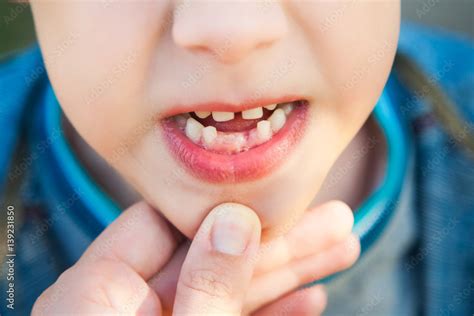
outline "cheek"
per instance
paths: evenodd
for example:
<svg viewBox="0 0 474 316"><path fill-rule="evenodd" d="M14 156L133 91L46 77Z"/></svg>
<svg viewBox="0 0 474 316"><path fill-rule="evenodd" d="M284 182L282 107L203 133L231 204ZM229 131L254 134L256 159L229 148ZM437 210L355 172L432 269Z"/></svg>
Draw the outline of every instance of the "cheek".
<svg viewBox="0 0 474 316"><path fill-rule="evenodd" d="M49 2L32 4L36 27L40 44L45 60L49 77L63 110L82 137L93 147L106 158L119 146L133 144L141 130L147 126L155 111L154 106L145 100L142 90L145 86L156 40L164 27L165 2L154 1L139 6L124 2L114 2L107 4L100 2Z"/></svg>
<svg viewBox="0 0 474 316"><path fill-rule="evenodd" d="M354 130L359 127L372 109L382 90L391 68L397 45L400 22L400 10L398 1L351 1L347 2L332 2L313 4L301 4L297 9L299 19L314 44L313 49L326 84L322 103L326 104L340 117L344 119L345 124L341 121L341 128L350 121L358 122L354 126Z"/></svg>

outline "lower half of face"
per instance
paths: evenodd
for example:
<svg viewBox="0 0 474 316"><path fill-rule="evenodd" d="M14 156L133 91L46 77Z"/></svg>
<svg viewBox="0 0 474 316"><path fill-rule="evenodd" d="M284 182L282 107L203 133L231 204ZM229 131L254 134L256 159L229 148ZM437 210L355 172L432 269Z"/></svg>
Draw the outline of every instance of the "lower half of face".
<svg viewBox="0 0 474 316"><path fill-rule="evenodd" d="M248 205L258 213L266 233L272 234L288 228L299 218L316 194L331 166L365 121L380 95L390 70L396 48L399 25L399 1L367 2L352 1L344 2L172 2L164 1L95 3L79 2L32 2L38 36L53 87L65 113L80 135L106 160L150 203L158 209L183 233L191 237L209 211L219 203L233 201Z"/></svg>

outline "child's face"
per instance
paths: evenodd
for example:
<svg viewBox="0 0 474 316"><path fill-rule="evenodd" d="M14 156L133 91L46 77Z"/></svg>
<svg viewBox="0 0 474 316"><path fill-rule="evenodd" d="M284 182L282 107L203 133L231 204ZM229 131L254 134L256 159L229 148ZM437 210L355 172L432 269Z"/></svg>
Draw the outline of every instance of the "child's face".
<svg viewBox="0 0 474 316"><path fill-rule="evenodd" d="M236 201L252 207L259 215L266 230L274 232L302 213L317 193L329 169L365 121L382 91L393 61L399 30L399 1L232 1L157 1L33 1L32 5L38 36L47 65L49 76L64 112L82 137L152 204L186 235L191 236L210 209L221 202ZM168 120L168 130L161 122L170 115L198 110L239 112L247 108L294 100L304 99L309 106L299 105L287 116L285 125L278 130L279 116L271 118L270 131L278 131L270 140L266 123L243 119L217 124L209 117L200 123L216 126L221 132L214 139L213 128L188 127L188 135Z"/></svg>

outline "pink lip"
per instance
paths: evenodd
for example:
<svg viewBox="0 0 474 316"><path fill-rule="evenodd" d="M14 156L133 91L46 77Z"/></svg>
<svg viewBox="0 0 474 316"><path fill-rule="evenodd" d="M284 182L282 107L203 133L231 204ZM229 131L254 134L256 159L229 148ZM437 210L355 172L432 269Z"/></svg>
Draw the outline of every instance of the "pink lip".
<svg viewBox="0 0 474 316"><path fill-rule="evenodd" d="M175 121L169 118L162 120L161 129L165 139L173 156L177 158L191 174L205 181L217 183L231 183L254 180L264 177L281 165L291 152L294 147L300 140L304 134L308 113L308 104L305 102L295 107L291 114L288 116L287 121L283 128L268 141L247 151L234 154L222 154L208 151L191 142L178 127ZM206 107L206 111L213 110L221 110L223 107ZM184 113L182 110L176 113ZM270 104L273 102L263 103L264 104ZM196 107L192 110L196 112Z"/></svg>

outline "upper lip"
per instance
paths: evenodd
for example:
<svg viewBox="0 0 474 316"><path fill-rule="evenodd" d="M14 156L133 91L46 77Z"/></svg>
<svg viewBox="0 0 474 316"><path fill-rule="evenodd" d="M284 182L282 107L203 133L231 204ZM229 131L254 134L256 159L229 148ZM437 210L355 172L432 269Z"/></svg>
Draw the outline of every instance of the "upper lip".
<svg viewBox="0 0 474 316"><path fill-rule="evenodd" d="M179 104L174 106L169 110L164 112L163 117L166 118L176 115L184 113L199 111L204 111L235 112L239 112L258 107L262 107L267 105L292 102L300 100L306 100L308 99L302 96L292 95L285 95L287 96L276 97L262 98L258 99L252 98L236 103L231 103L216 101L214 103L213 101L195 104Z"/></svg>

